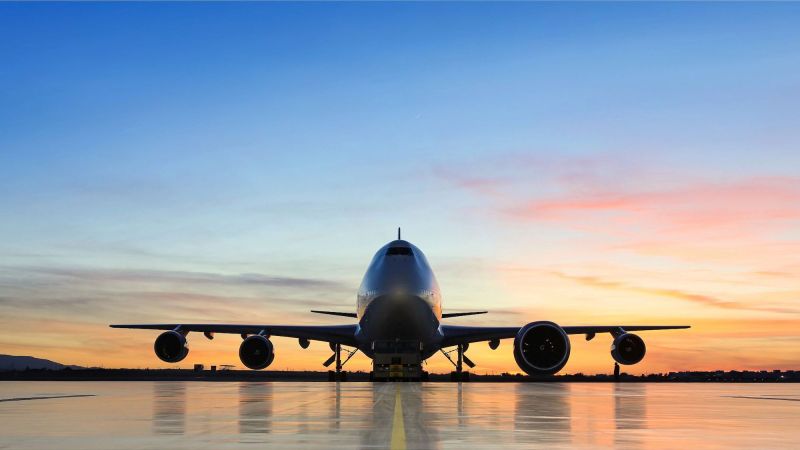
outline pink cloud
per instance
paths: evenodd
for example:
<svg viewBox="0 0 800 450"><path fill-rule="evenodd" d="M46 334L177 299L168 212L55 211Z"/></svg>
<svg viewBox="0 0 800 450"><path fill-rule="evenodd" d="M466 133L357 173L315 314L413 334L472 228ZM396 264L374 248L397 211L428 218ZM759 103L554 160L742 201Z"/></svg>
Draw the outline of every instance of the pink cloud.
<svg viewBox="0 0 800 450"><path fill-rule="evenodd" d="M462 172L458 172L446 167L440 166L433 168L433 173L436 178L446 180L459 188L482 195L491 197L499 194L505 183L502 179L496 178L470 175Z"/></svg>
<svg viewBox="0 0 800 450"><path fill-rule="evenodd" d="M797 263L797 259L786 254L789 248L796 248L800 243L800 176L774 175L727 176L699 175L693 171L680 171L666 164L644 163L640 160L613 155L575 159L516 156L512 155L472 164L459 170L440 171L438 176L472 194L473 201L480 205L479 215L513 226L532 224L582 232L574 243L584 250L591 244L596 251L619 251L689 260L743 262L755 266L752 270L769 270Z"/></svg>
<svg viewBox="0 0 800 450"><path fill-rule="evenodd" d="M615 222L645 225L672 232L706 231L711 228L735 231L751 231L752 226L800 219L800 177L759 177L728 182L708 183L699 183L648 191L598 189L591 191L566 186L565 192L558 195L532 199L500 208L506 215L519 220L553 220L564 221L577 220L590 216L597 218L596 213L605 213L607 217L627 218Z"/></svg>

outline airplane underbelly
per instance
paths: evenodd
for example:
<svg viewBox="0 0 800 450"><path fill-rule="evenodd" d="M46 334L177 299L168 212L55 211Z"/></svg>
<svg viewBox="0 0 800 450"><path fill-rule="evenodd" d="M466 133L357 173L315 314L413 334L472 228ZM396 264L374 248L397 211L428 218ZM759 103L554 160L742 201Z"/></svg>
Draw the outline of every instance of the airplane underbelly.
<svg viewBox="0 0 800 450"><path fill-rule="evenodd" d="M361 350L371 356L372 345L373 341L417 341L421 343L425 354L433 352L441 339L438 329L439 323L429 303L423 299L415 296L383 296L371 300L365 310L360 322L360 332L358 338Z"/></svg>

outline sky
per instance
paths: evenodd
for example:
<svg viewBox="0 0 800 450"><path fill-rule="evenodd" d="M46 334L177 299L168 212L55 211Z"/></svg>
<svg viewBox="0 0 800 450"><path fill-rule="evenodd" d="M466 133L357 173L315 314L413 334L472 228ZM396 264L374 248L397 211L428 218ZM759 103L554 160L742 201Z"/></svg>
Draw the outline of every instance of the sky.
<svg viewBox="0 0 800 450"><path fill-rule="evenodd" d="M110 323L211 322L339 325L343 319L309 314L309 309L355 310L355 292L371 257L402 225L404 237L424 250L440 281L445 312L488 309L488 315L449 319L450 324L519 326L539 319L564 325L691 324L692 330L644 332L649 354L628 373L721 369L800 369L800 10L800 4L606 3L312 3L121 3L1 3L0 8L0 353L37 356L71 364L110 367L168 367L152 354L153 332L108 329ZM237 364L239 336L218 336L212 342L190 333L190 354L180 365ZM602 373L612 370L608 335L587 342L576 335L566 372ZM275 369L320 369L331 350L318 341L305 351L292 339L276 338ZM518 372L509 340L495 351L476 343L468 350L478 373ZM440 354L428 360L428 371L447 372L450 364ZM369 370L369 360L359 353L347 368Z"/></svg>

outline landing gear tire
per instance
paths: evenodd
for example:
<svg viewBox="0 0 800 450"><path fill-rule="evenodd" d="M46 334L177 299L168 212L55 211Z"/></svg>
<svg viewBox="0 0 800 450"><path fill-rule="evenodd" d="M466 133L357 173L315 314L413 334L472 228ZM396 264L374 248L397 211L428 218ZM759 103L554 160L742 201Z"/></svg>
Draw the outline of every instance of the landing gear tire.
<svg viewBox="0 0 800 450"><path fill-rule="evenodd" d="M470 372L461 372L453 371L455 372L451 372L450 377L451 381L464 382L469 381L470 376Z"/></svg>
<svg viewBox="0 0 800 450"><path fill-rule="evenodd" d="M335 381L347 381L347 372L342 371L338 373L334 371L328 371L328 381L334 382Z"/></svg>

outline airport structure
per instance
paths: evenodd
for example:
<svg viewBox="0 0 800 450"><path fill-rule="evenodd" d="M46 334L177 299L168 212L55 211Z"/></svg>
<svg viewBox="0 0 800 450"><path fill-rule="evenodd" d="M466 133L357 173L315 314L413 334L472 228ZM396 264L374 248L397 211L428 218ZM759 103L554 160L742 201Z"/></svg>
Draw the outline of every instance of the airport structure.
<svg viewBox="0 0 800 450"><path fill-rule="evenodd" d="M684 325L630 325L562 326L550 321L536 321L517 327L461 326L443 324L443 319L485 313L486 311L442 313L442 294L432 269L421 249L402 239L398 228L398 237L378 250L369 265L357 294L356 312L318 311L311 312L357 319L357 323L332 326L302 326L263 324L127 324L110 326L116 328L167 330L155 339L154 350L159 359L176 364L188 355L187 334L198 331L211 340L215 333L240 334L243 340L239 349L240 359L247 368L258 370L268 367L274 359L274 349L270 336L297 337L300 347L307 348L312 340L328 342L333 353L322 365L335 367L330 373L331 380L342 380L347 377L342 368L358 350L373 360L372 380L425 380L427 375L422 369L422 361L441 351L454 365L452 378L457 380L468 379L470 373L463 370L464 364L471 368L476 364L465 354L472 342L488 342L490 349L496 349L501 339L514 339L513 355L520 369L532 376L554 374L564 367L570 355L570 335L583 335L590 341L600 332L612 335L611 356L616 363L626 365L636 364L642 360L646 351L645 342L632 331L690 328Z"/></svg>

